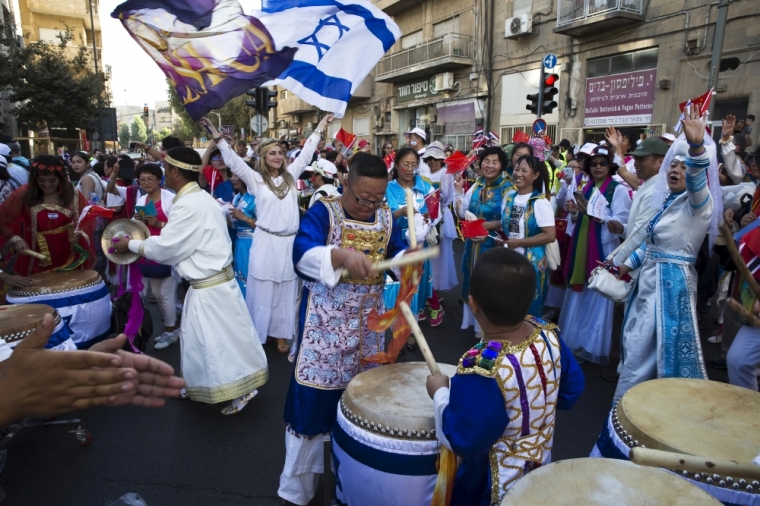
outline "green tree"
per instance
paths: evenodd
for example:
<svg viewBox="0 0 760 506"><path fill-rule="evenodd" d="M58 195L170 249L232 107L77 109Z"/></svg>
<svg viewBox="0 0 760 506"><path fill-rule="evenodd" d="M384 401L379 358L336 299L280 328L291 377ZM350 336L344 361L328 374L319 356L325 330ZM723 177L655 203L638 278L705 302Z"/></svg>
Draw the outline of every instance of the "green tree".
<svg viewBox="0 0 760 506"><path fill-rule="evenodd" d="M131 137L130 128L126 123L122 123L119 128L118 135L119 142L122 148L126 148L129 144Z"/></svg>
<svg viewBox="0 0 760 506"><path fill-rule="evenodd" d="M131 125L130 134L131 132L131 141L144 142L147 140L147 130L146 126L141 117L135 116Z"/></svg>
<svg viewBox="0 0 760 506"><path fill-rule="evenodd" d="M172 135L172 130L167 127L163 127L160 131L155 134L156 140L158 143L166 137Z"/></svg>
<svg viewBox="0 0 760 506"><path fill-rule="evenodd" d="M90 53L81 40L75 56L71 56L66 46L75 38L69 28L58 35L59 42L54 44L43 41L27 42L23 48L18 46L16 40L10 36L11 31L0 25L0 44L3 54L0 58L0 91L8 92L8 100L15 105L11 112L20 122L32 129L47 127L73 129L78 128L89 129L91 121L98 116L98 96L106 107L109 101L103 73L94 74L90 69Z"/></svg>

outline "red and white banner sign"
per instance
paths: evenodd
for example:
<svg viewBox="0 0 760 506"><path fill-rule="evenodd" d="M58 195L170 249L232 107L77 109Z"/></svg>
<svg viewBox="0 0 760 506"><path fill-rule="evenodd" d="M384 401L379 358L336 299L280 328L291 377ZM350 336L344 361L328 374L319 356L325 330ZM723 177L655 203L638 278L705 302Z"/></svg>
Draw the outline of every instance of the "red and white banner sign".
<svg viewBox="0 0 760 506"><path fill-rule="evenodd" d="M587 78L584 123L584 127L650 124L652 120L652 114L654 106L654 97L656 69L645 70L592 78Z"/></svg>

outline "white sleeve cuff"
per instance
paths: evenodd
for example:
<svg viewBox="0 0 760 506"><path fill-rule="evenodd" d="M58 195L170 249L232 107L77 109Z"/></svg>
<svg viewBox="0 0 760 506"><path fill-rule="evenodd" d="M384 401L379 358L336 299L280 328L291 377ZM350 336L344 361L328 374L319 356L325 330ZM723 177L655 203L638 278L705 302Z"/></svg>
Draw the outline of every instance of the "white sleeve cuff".
<svg viewBox="0 0 760 506"><path fill-rule="evenodd" d="M437 390L433 397L434 405L434 411L436 435L441 444L453 452L450 444L443 432L442 427L442 421L443 413L449 403L450 393L450 388L444 387Z"/></svg>
<svg viewBox="0 0 760 506"><path fill-rule="evenodd" d="M131 252L139 254L140 252L140 248L142 245L144 241L140 240L130 240L128 245Z"/></svg>
<svg viewBox="0 0 760 506"><path fill-rule="evenodd" d="M307 251L300 259L296 267L304 275L317 280L321 283L330 288L336 287L341 278L343 268L334 269L332 265L331 255L331 251L338 248L333 245L325 246L315 247Z"/></svg>

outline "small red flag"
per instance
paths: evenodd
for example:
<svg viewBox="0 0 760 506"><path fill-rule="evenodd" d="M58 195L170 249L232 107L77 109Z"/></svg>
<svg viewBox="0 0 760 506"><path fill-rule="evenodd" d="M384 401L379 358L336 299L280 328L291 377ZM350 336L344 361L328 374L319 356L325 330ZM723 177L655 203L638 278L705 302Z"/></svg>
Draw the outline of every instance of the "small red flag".
<svg viewBox="0 0 760 506"><path fill-rule="evenodd" d="M468 221L461 221L461 229L463 237L471 239L473 238L488 236L488 231L483 227L484 219L478 219L480 220Z"/></svg>
<svg viewBox="0 0 760 506"><path fill-rule="evenodd" d="M444 160L446 167L447 174L456 174L465 170L476 158L475 156L468 158L461 151L456 151L450 156Z"/></svg>
<svg viewBox="0 0 760 506"><path fill-rule="evenodd" d="M435 190L434 192L425 197L425 200L429 215L431 220L435 220L439 218L440 204L440 190Z"/></svg>
<svg viewBox="0 0 760 506"><path fill-rule="evenodd" d="M335 138L343 144L345 149L349 148L353 145L356 140L358 136L350 133L341 128L335 136Z"/></svg>
<svg viewBox="0 0 760 506"><path fill-rule="evenodd" d="M526 143L528 142L530 138L525 132L521 131L517 131L513 136L512 141L514 143Z"/></svg>
<svg viewBox="0 0 760 506"><path fill-rule="evenodd" d="M709 91L702 95L698 97L690 100L692 104L700 107L700 115L702 115L708 110L710 102L712 97L713 91L711 88ZM679 104L679 108L681 112L683 112L688 102L688 100Z"/></svg>

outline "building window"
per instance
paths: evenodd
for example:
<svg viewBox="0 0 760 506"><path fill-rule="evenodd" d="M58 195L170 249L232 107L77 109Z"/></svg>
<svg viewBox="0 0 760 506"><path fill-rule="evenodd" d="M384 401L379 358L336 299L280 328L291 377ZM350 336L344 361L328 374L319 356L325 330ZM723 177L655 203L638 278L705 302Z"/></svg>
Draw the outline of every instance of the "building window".
<svg viewBox="0 0 760 506"><path fill-rule="evenodd" d="M591 78L617 74L628 72L657 68L658 48L647 49L589 60L588 61L587 77Z"/></svg>
<svg viewBox="0 0 760 506"><path fill-rule="evenodd" d="M423 33L421 29L417 31L401 37L401 46L402 50L411 48L416 46L422 44L423 40Z"/></svg>
<svg viewBox="0 0 760 506"><path fill-rule="evenodd" d="M285 99L287 98L287 93L289 93L285 90L284 90L280 92L280 99L284 100Z"/></svg>
<svg viewBox="0 0 760 506"><path fill-rule="evenodd" d="M461 33L460 19L459 15L453 17L443 21L433 24L433 37L438 38L442 37L448 34L457 34Z"/></svg>
<svg viewBox="0 0 760 506"><path fill-rule="evenodd" d="M39 40L45 42L58 45L61 42L57 35L64 33L64 31L56 29L46 28L39 28ZM76 45L73 40L67 43L68 46Z"/></svg>
<svg viewBox="0 0 760 506"><path fill-rule="evenodd" d="M353 134L360 136L368 136L370 133L370 117L364 117L362 118L355 118L353 121Z"/></svg>

